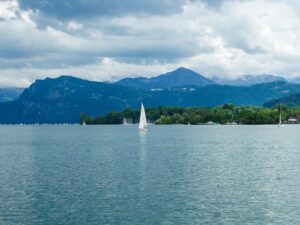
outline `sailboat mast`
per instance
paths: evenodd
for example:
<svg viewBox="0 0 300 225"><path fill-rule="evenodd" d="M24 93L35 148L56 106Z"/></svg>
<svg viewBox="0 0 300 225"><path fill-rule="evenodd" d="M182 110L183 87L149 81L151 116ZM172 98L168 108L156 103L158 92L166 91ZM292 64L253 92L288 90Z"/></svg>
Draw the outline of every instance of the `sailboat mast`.
<svg viewBox="0 0 300 225"><path fill-rule="evenodd" d="M282 122L281 113L281 104L279 104L279 124L283 123Z"/></svg>
<svg viewBox="0 0 300 225"><path fill-rule="evenodd" d="M281 104L279 104L279 110L278 108L279 112L279 122L278 127L283 127L284 125L282 123L282 119L281 110L282 112L281 108Z"/></svg>

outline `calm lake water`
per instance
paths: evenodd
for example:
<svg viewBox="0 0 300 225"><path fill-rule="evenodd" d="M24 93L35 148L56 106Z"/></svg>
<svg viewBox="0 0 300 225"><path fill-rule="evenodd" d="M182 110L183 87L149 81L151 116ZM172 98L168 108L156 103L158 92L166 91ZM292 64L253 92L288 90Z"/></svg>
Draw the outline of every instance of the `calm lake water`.
<svg viewBox="0 0 300 225"><path fill-rule="evenodd" d="M53 225L68 224L72 225L107 224L117 225L172 224L300 224L300 126L286 126L282 129L275 126L150 126L148 133L140 133L135 125L126 126L0 126L0 224L9 225L13 224L28 225Z"/></svg>

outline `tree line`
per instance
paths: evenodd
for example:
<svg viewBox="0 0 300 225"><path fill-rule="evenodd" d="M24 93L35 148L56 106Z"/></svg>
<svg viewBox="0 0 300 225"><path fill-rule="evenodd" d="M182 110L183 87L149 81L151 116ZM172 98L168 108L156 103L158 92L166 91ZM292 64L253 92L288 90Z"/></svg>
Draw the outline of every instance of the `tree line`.
<svg viewBox="0 0 300 225"><path fill-rule="evenodd" d="M193 125L209 123L230 124L228 123L249 124L276 124L279 120L279 110L281 113L282 121L286 121L289 118L296 118L300 117L300 108L296 108L284 106L274 106L273 108L269 108L249 106L236 106L232 104L225 104L225 105L214 107L176 107L170 106L154 108L146 108L147 119L152 123L159 124L191 124ZM128 108L121 112L111 112L104 116L92 117L83 113L80 116L80 124L123 124L124 117L129 123L139 123L140 110Z"/></svg>

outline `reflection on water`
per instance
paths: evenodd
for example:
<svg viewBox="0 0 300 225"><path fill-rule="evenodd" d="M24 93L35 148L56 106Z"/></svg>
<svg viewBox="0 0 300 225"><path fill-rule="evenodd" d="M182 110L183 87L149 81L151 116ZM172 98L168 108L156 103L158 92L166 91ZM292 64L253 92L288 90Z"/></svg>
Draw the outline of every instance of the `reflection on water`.
<svg viewBox="0 0 300 225"><path fill-rule="evenodd" d="M145 161L147 156L146 148L147 144L147 132L141 131L139 132L140 144L140 157L141 161Z"/></svg>
<svg viewBox="0 0 300 225"><path fill-rule="evenodd" d="M1 135L0 144L0 224L34 224L146 224L300 224L299 200L300 170L300 141L297 137L300 130L300 126L289 126L279 129L275 126L153 126L146 132L139 132L137 126L0 126Z"/></svg>

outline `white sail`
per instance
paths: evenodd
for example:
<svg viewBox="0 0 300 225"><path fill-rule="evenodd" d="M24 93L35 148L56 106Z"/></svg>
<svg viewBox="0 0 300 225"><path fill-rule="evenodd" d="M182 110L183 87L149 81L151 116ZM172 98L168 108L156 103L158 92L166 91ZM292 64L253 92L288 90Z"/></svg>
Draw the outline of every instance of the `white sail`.
<svg viewBox="0 0 300 225"><path fill-rule="evenodd" d="M140 115L139 128L141 130L146 130L147 126L147 122L145 110L143 104L141 104L141 111Z"/></svg>
<svg viewBox="0 0 300 225"><path fill-rule="evenodd" d="M123 121L123 125L127 125L128 123L126 118L124 116Z"/></svg>

